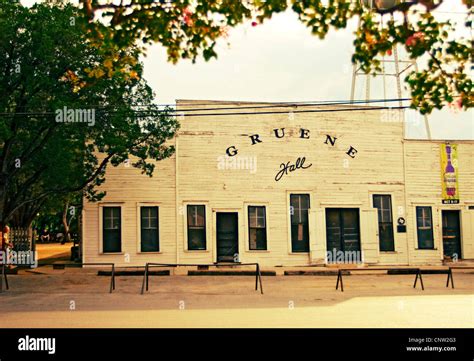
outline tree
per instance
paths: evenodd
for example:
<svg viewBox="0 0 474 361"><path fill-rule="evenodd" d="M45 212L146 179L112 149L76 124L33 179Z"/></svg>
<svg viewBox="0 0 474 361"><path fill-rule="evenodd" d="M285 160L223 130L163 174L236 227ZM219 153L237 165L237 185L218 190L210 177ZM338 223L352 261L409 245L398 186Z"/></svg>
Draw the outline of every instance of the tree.
<svg viewBox="0 0 474 361"><path fill-rule="evenodd" d="M40 231L46 228L53 236L59 232L63 232L64 240L68 242L72 240L72 233L78 233L78 223L82 209L82 195L80 191L76 193L69 194L64 197L58 197L50 198L39 207L37 212L31 219L26 222L18 219L18 217L24 217L30 214L27 209L21 209L15 213L10 224L14 227L24 227L29 224L35 229Z"/></svg>
<svg viewBox="0 0 474 361"><path fill-rule="evenodd" d="M168 109L161 110L153 104L153 92L142 78L142 64L137 60L139 52L136 47L110 48L99 39L92 41L88 39L82 16L73 5L38 4L29 9L22 6L18 1L0 0L0 113L0 227L14 218L28 225L40 209L53 199L63 202L79 191L93 201L105 196L97 187L105 181L104 175L108 166L118 166L131 158L130 164L149 176L153 175L155 162L173 155L174 148L166 142L174 136L179 125ZM135 110L138 105L147 105L147 116L140 117Z"/></svg>
<svg viewBox="0 0 474 361"><path fill-rule="evenodd" d="M240 1L230 0L182 1L164 0L133 0L119 3L111 0L81 0L83 12L90 23L92 37L111 29L109 41L121 47L136 43L149 44L154 42L162 44L167 49L169 60L176 63L179 59L195 59L201 55L207 60L217 55L214 49L217 39L226 35L228 29L249 20L255 26L270 18L274 14L290 8L298 14L300 20L311 29L312 33L323 39L331 29L346 29L349 20L358 17L361 23L355 34L353 62L368 74L381 70L378 56L390 53L395 46L402 45L413 59L428 57L428 65L417 72L413 71L406 78L412 97L412 107L423 113L429 113L435 108L440 109L453 102L460 108L468 109L473 106L472 80L468 75L468 65L474 61L471 38L453 38L454 23L450 21L441 22L436 20L432 13L444 0L359 0L254 0ZM471 0L462 0L467 9L467 17L465 21L466 33L471 27L474 14ZM392 14L401 15L398 21Z"/></svg>

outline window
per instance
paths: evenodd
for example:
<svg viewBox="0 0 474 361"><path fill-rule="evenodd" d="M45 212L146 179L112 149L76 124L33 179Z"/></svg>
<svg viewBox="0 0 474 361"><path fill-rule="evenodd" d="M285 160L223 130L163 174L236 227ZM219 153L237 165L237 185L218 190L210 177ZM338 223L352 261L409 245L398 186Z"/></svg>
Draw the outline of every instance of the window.
<svg viewBox="0 0 474 361"><path fill-rule="evenodd" d="M264 206L249 206L248 209L249 233L249 250L267 250L266 229L266 210Z"/></svg>
<svg viewBox="0 0 474 361"><path fill-rule="evenodd" d="M121 252L121 207L103 207L103 252L106 253Z"/></svg>
<svg viewBox="0 0 474 361"><path fill-rule="evenodd" d="M206 228L205 205L187 205L188 235L188 250L206 250Z"/></svg>
<svg viewBox="0 0 474 361"><path fill-rule="evenodd" d="M309 213L310 201L309 194L292 194L290 197L291 231L292 252L309 252Z"/></svg>
<svg viewBox="0 0 474 361"><path fill-rule="evenodd" d="M145 206L140 208L141 230L141 252L159 252L159 219L158 217L159 211L158 207L154 206Z"/></svg>
<svg viewBox="0 0 474 361"><path fill-rule="evenodd" d="M394 251L394 238L393 221L392 214L391 195L373 195L373 205L378 211L379 242L380 251Z"/></svg>
<svg viewBox="0 0 474 361"><path fill-rule="evenodd" d="M416 208L417 225L418 243L418 249L434 249L433 233L432 218L432 212L431 207L421 206Z"/></svg>

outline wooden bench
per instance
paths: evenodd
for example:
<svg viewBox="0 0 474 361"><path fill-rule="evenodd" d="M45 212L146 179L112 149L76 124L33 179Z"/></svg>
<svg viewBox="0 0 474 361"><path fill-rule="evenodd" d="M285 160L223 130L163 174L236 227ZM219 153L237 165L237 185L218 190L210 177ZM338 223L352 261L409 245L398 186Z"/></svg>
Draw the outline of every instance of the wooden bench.
<svg viewBox="0 0 474 361"><path fill-rule="evenodd" d="M455 288L454 285L453 274L452 270L455 269L469 269L474 270L474 266L450 266L447 273L448 274L447 278L446 287L450 286L449 285L450 280L451 281L451 285L453 289Z"/></svg>
<svg viewBox="0 0 474 361"><path fill-rule="evenodd" d="M111 268L111 279L110 284L109 293L112 293L115 288L115 264L113 263L104 263L100 262L88 263L90 262L84 263L80 263L74 262L76 263L70 263L50 264L54 267L52 268L59 269L57 268L63 269L67 267L72 267L93 266L110 266Z"/></svg>
<svg viewBox="0 0 474 361"><path fill-rule="evenodd" d="M224 263L202 264L175 264L153 263L146 263L145 267L145 271L141 290L141 294L143 294L146 288L147 292L149 289L149 268L152 267L196 267L200 268L219 267L232 266L230 267L249 266L255 266L255 290L258 290L258 285L260 285L261 294L263 294L263 290L262 283L260 267L258 263Z"/></svg>
<svg viewBox="0 0 474 361"><path fill-rule="evenodd" d="M388 271L393 269L395 268L383 268L379 267L375 268L362 268L352 267L350 268L339 268L338 273L336 285L336 290L338 290L340 283L341 292L345 291L344 290L343 288L343 284L342 273L345 271ZM422 290L424 290L424 287L420 268L401 268L400 270L417 273L416 274L416 275L414 283L413 288L416 288L417 282L419 278Z"/></svg>

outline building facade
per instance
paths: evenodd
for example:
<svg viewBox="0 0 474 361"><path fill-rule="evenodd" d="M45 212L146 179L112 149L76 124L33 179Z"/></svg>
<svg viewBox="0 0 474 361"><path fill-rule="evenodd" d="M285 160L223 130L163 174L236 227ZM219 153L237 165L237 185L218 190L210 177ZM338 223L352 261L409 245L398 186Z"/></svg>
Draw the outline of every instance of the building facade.
<svg viewBox="0 0 474 361"><path fill-rule="evenodd" d="M474 259L474 141L433 141L404 139L404 123L392 112L374 107L297 105L214 101L177 101L177 110L183 112L180 131L172 141L177 150L172 157L156 163L154 176L150 178L127 166L109 167L102 189L108 193L102 201L95 203L83 201L83 262L113 262L119 265L143 266L147 262L172 263L257 262L264 266L323 265L336 262L388 265L416 265L441 264L444 259Z"/></svg>

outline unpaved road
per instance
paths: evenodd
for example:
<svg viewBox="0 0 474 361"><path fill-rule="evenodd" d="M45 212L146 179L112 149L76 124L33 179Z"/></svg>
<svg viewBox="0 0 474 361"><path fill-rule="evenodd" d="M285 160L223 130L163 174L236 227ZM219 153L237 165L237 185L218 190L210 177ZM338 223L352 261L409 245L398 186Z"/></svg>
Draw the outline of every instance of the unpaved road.
<svg viewBox="0 0 474 361"><path fill-rule="evenodd" d="M53 270L49 267L41 267L32 273L23 271L20 275L9 276L10 290L0 294L1 313L0 327L272 327L474 327L474 274L456 273L454 277L456 289L445 288L446 275L423 275L426 291L412 288L414 275L355 275L344 278L345 293L334 290L335 276L283 276L263 277L264 296L254 290L254 278L243 276L159 276L151 278L150 291L144 295L139 294L143 277L131 276L117 277L116 289L113 294L108 294L109 278L96 276L96 271L81 269Z"/></svg>

